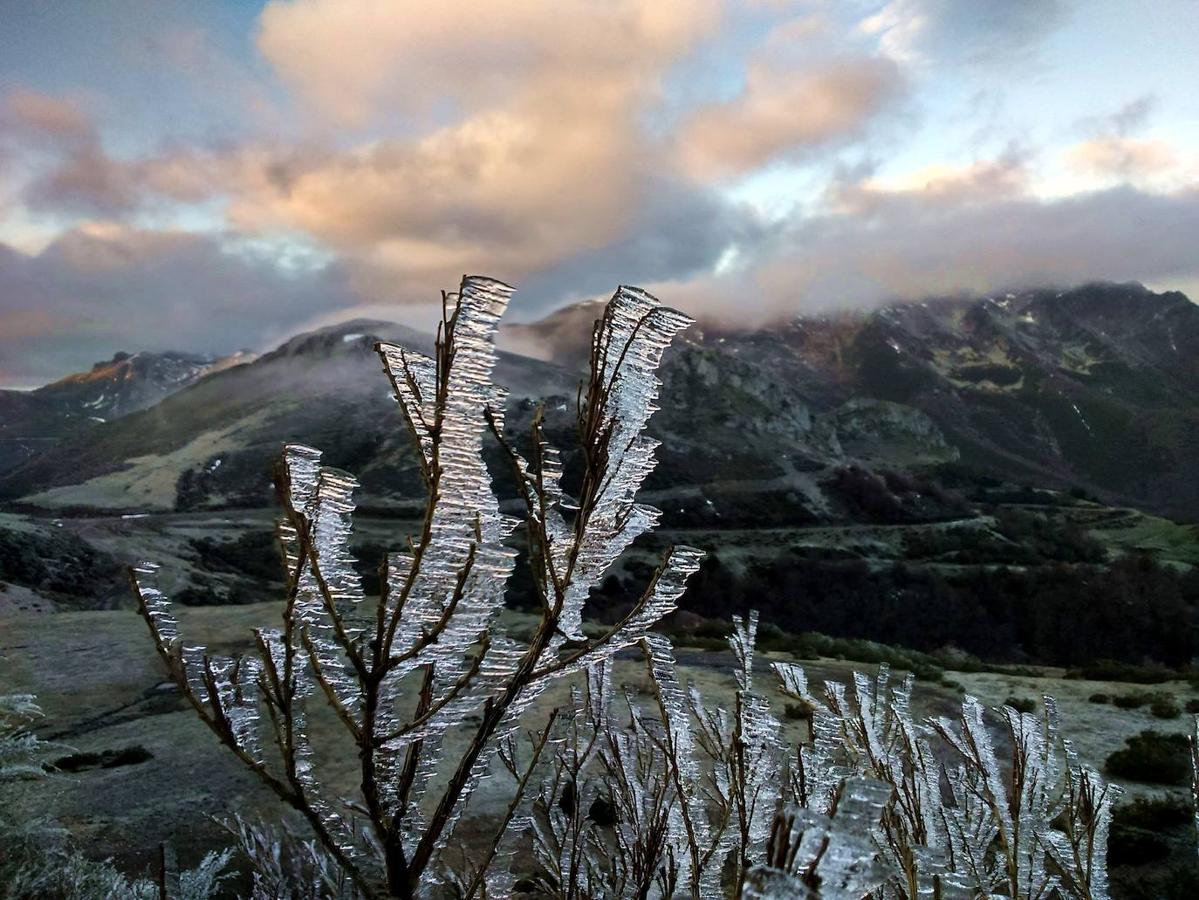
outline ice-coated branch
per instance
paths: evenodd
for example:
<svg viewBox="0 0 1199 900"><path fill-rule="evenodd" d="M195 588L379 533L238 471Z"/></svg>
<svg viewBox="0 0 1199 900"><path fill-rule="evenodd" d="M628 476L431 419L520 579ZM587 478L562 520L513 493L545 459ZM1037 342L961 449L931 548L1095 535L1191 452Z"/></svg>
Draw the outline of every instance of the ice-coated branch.
<svg viewBox="0 0 1199 900"><path fill-rule="evenodd" d="M1192 780L1191 784L1192 790L1192 799L1194 806L1194 822L1197 833L1199 833L1199 716L1194 716L1191 731L1188 737L1191 761Z"/></svg>
<svg viewBox="0 0 1199 900"><path fill-rule="evenodd" d="M581 633L583 603L618 555L658 521L658 511L636 502L635 495L654 465L655 442L643 433L660 386L655 373L665 347L690 320L637 288L618 288L593 334L590 377L581 391L578 416L581 468L577 498L564 495L559 454L545 439L540 413L533 420L529 461L517 454L503 424L504 391L493 382L496 330L513 290L495 279L464 277L458 293L446 294L432 357L385 343L376 347L409 432L429 495L417 537L382 562L380 598L365 597L349 547L356 482L350 474L322 465L320 450L296 444L285 446L276 481L284 513L277 529L287 581L281 628L256 633L257 658L221 659L183 643L167 597L156 587L154 565L141 565L131 573L137 600L163 662L203 721L239 759L307 820L319 845L366 895L410 897L431 890L448 876L441 856L479 781L486 777L532 705L556 678L604 671L615 652L637 644L676 603L701 556L694 548L674 547L626 619L589 641ZM527 644L510 638L498 624L516 553L510 542L519 520L502 514L482 452L488 432L498 438L515 468L526 509L525 531L542 618ZM361 763L360 796L345 803L326 796L307 708L316 701L326 704L357 748ZM494 860L548 739L549 728L535 744L534 763L518 781L518 794L491 851L466 882L468 894L497 887ZM449 729L471 729L465 749L449 760L442 740Z"/></svg>
<svg viewBox="0 0 1199 900"><path fill-rule="evenodd" d="M787 898L821 898L825 900L845 900L867 896L880 887L889 875L870 839L890 796L889 784L857 776L842 780L833 798L827 816L809 809L793 808L779 814L773 821L765 863L748 871L742 897L748 900L783 900Z"/></svg>

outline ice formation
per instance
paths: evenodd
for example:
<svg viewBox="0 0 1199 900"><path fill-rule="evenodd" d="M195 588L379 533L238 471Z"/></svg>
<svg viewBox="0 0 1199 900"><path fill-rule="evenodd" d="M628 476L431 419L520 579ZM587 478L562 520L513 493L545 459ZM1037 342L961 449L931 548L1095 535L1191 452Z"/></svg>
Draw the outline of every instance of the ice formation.
<svg viewBox="0 0 1199 900"><path fill-rule="evenodd" d="M1058 732L1054 704L1046 697L1043 717L1002 709L997 733L1015 765L1001 766L995 731L980 702L968 697L955 720L915 721L910 710L912 679L893 685L887 670L814 689L798 664L773 663L781 690L812 714L809 738L789 747L755 679L756 615L735 619L729 641L736 685L730 710L717 708L680 680L670 641L650 628L674 608L702 553L675 546L624 619L596 634L583 631L582 610L589 591L638 536L653 528L660 513L634 499L654 464L655 442L644 433L660 386L655 373L663 352L688 319L635 288L619 288L593 331L590 377L579 396L580 470L572 496L563 487L563 465L535 415L523 456L503 423L504 392L493 384L496 327L513 290L491 279L468 277L446 303L432 358L384 343L377 348L411 435L430 498L419 535L384 561L381 597L366 597L348 548L356 484L352 476L322 465L319 450L294 444L285 448L277 481L284 512L278 530L288 580L281 628L257 632L257 657L221 659L185 642L149 562L132 571L140 606L167 669L211 731L306 822L310 837L237 820L230 828L255 864L255 896L372 897L505 897L517 891L568 898L676 897L861 898L1071 897L1100 900L1108 895L1104 851L1115 789L1077 761ZM540 621L531 638L519 642L498 626L521 520L502 513L481 451L488 432L497 440L516 476ZM358 750L362 781L354 798L331 797L321 778L322 753L307 729L310 704L327 704ZM483 778L504 778L512 796L488 838L473 840L466 855L450 839ZM645 697L613 687L614 656L624 649L642 656L651 688ZM570 681L569 704L546 715L533 705L555 681ZM450 729L467 737L451 754L446 739Z"/></svg>
<svg viewBox="0 0 1199 900"><path fill-rule="evenodd" d="M590 589L636 537L653 527L660 513L633 499L654 464L655 442L643 433L660 385L655 373L666 345L691 320L637 289L621 287L608 304L593 337L591 380L578 410L584 468L577 499L563 495L558 457L534 422L531 462L518 455L503 429L504 392L493 383L496 327L513 289L489 278L466 277L458 293L447 297L433 359L384 343L377 348L415 444L431 499L421 533L408 550L390 556L379 602L366 601L348 547L356 481L348 474L321 465L319 450L298 445L285 447L278 482L285 513L278 529L288 576L282 628L257 633L258 658L221 659L183 641L152 564L137 566L133 578L142 610L163 659L203 720L239 758L307 819L319 842L365 894L385 889L402 897L435 890L447 873L441 857L476 785L492 771L533 701L556 679L602 668L615 653L644 639L650 627L671 611L702 554L688 547L673 548L632 613L601 637L587 640L581 632L582 607ZM541 624L529 643L515 641L496 625L516 555L509 539L520 520L501 513L481 451L489 429L501 442L517 472L527 511L530 555L542 608ZM307 730L308 703L327 702L359 748L362 764L361 796L351 807L325 795L317 773L318 756ZM442 738L450 728L474 731L462 758L446 761ZM449 764L449 776L433 778Z"/></svg>

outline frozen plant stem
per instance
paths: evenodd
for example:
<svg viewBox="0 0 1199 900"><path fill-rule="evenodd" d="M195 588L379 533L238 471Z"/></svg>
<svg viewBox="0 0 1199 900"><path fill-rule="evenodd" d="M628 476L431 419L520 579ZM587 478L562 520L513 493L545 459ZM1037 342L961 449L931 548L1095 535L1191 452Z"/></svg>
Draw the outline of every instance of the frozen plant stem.
<svg viewBox="0 0 1199 900"><path fill-rule="evenodd" d="M348 550L355 481L348 474L320 465L320 451L298 445L286 446L276 481L284 511L278 530L288 577L281 629L256 631L257 658L225 660L184 644L151 563L130 572L138 603L167 669L206 725L250 770L307 820L319 845L367 896L413 897L450 877L442 853L477 784L532 705L553 680L589 670L644 637L652 625L672 609L701 553L685 546L670 550L641 599L621 622L589 641L581 632L581 613L590 589L636 537L654 526L659 513L634 501L636 492L653 467L656 443L643 433L659 387L655 372L666 345L690 320L634 288L619 288L593 333L590 377L580 392L578 422L582 470L577 500L563 495L557 451L546 444L540 412L532 421L530 462L525 460L503 432L504 392L492 382L495 330L513 290L494 280L467 276L457 294L443 294L443 313L432 359L384 343L377 347L413 440L429 497L417 539L381 563L381 596L372 615L364 613L364 594ZM514 641L497 626L515 556L507 541L519 521L501 514L481 452L485 431L495 434L514 469L526 510L528 557L541 608L541 620L527 645ZM318 777L306 706L319 695L358 748L361 773L357 802L335 803ZM473 735L441 785L431 777L445 763L442 737L449 728L473 727ZM535 760L518 784L504 826L512 822L554 722L534 737ZM494 848L472 879L470 894L484 889Z"/></svg>

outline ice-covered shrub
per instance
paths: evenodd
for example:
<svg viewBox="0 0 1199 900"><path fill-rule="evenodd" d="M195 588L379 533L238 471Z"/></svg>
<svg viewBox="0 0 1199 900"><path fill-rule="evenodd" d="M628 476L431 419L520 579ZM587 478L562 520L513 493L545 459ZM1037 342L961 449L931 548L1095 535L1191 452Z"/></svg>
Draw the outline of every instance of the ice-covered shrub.
<svg viewBox="0 0 1199 900"><path fill-rule="evenodd" d="M993 718L969 695L954 719L916 720L910 712L912 677L892 686L888 671L812 688L796 663L773 664L788 701L811 713L801 743L787 746L754 671L757 616L735 621L729 641L736 683L730 710L719 708L680 680L670 641L650 628L673 608L701 554L686 546L669 550L641 597L621 621L589 636L582 629L583 603L617 557L659 517L634 497L652 467L655 443L643 434L659 385L655 374L663 349L688 320L637 289L620 288L594 330L590 374L578 399L579 470L566 488L559 459L534 415L523 456L503 425L503 392L491 382L496 326L511 290L498 282L469 277L447 302L432 359L386 344L378 349L412 437L428 488L427 512L418 537L382 562L379 599L365 596L347 550L355 484L351 475L321 466L319 450L287 446L277 481L285 514L278 528L287 583L280 629L257 631L257 657L217 658L183 640L149 563L133 572L140 608L170 675L218 739L305 821L306 833L234 820L230 826L254 868L255 897L500 897L518 893L567 898L682 897L1068 897L1095 900L1108 896L1105 853L1114 788L1076 761L1058 731L1055 704L1045 697L1040 715L1005 707ZM355 797L334 797L322 776L320 752L309 733L309 705L326 704L356 749L361 775ZM524 641L502 631L497 622L515 555L511 540L521 523L540 620ZM450 843L479 782L505 777L510 800L465 846ZM489 431L516 473L524 522L502 514L480 451ZM647 664L650 690L618 695L612 680L613 657L634 649ZM571 679L570 705L545 711L533 705L558 679ZM467 737L451 754L444 738L452 728Z"/></svg>
<svg viewBox="0 0 1199 900"><path fill-rule="evenodd" d="M132 573L138 600L166 668L205 723L238 758L307 821L317 845L363 895L414 896L451 878L499 891L506 867L492 864L512 817L501 822L490 850L482 847L470 870L452 872L443 856L473 792L517 733L526 712L554 681L594 669L617 652L645 638L651 626L670 611L702 554L689 547L673 547L628 615L596 638L582 633L582 610L589 591L631 542L654 526L660 513L633 498L653 467L656 442L643 434L659 385L655 372L663 350L689 319L635 288L619 288L593 333L590 379L579 392L578 425L581 470L571 496L563 488L558 452L544 441L540 414L533 419L527 461L503 431L504 392L492 382L495 331L512 289L488 278L467 277L456 295L445 296L434 358L384 344L377 347L411 435L428 490L427 512L419 535L406 550L392 554L381 564L382 597L368 603L347 549L356 483L351 475L322 466L318 449L288 445L276 480L285 512L279 527L287 584L281 629L258 631L256 658L217 659L181 640L168 600L155 585L153 564L141 565ZM497 626L515 556L510 539L522 521L501 513L481 451L488 431L498 440L516 475L525 509L523 525L541 619L529 641L517 641ZM343 803L322 785L306 721L313 701L331 706L361 757L361 781L355 802ZM442 741L448 729L472 731L461 756L447 760ZM515 788L514 812L529 781L521 778Z"/></svg>

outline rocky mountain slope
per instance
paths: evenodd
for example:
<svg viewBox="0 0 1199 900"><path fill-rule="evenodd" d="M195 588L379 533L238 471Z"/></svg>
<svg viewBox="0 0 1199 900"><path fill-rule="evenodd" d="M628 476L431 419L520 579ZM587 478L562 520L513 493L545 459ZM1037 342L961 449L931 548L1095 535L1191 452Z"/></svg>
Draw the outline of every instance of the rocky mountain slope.
<svg viewBox="0 0 1199 900"><path fill-rule="evenodd" d="M692 330L665 366L667 389L659 426L686 441L686 431L701 432L703 447L736 447L774 472L786 466L781 454L819 461L838 456L899 468L955 460L955 474L1063 489L1072 488L1188 520L1199 516L1199 308L1179 292L1154 293L1137 284L1092 284L1069 290L1035 290L979 299L945 298L837 316L803 317L773 328L745 332L711 323ZM576 314L564 310L541 323L519 327L522 344L539 344L541 356L574 366L586 357L585 330L562 328ZM760 438L765 432L786 438L776 457L765 453Z"/></svg>
<svg viewBox="0 0 1199 900"><path fill-rule="evenodd" d="M947 300L893 307L857 319L800 321L777 336L788 350L853 394L897 403L924 411L960 455L961 464L978 473L1042 486L1081 488L1110 501L1133 504L1192 521L1199 516L1199 309L1180 293L1155 294L1138 285L1096 284L1068 291L1034 291L975 301Z"/></svg>
<svg viewBox="0 0 1199 900"><path fill-rule="evenodd" d="M242 351L225 357L209 357L184 353L117 353L111 360L97 362L90 371L71 375L32 391L0 391L0 471L19 463L63 439L80 434L93 426L149 407L209 374L252 361L253 354Z"/></svg>
<svg viewBox="0 0 1199 900"><path fill-rule="evenodd" d="M750 333L709 325L693 328L671 349L662 367L663 389L650 429L661 441L659 465L642 496L665 512L660 530L636 546L593 595L595 615L618 615L646 581L666 543L688 543L710 552L684 603L689 613L719 618L756 607L773 626L933 649L950 646L987 658L1077 665L1099 657L1180 664L1194 657L1195 610L1199 610L1199 534L1184 522L1199 519L1194 443L1199 382L1192 363L1199 339L1196 307L1179 294L1153 294L1138 286L1101 285L975 300L943 299L838 317L806 318ZM26 610L108 606L120 602L119 563L152 556L179 576L169 588L188 604L222 604L275 596L272 466L284 441L304 441L361 478L356 549L368 579L381 555L417 529L424 496L413 453L372 345L384 338L427 351L431 339L394 324L359 320L296 337L252 363L208 375L151 407L62 440L0 477L0 495L20 516L0 555L0 605ZM504 352L496 378L511 389L506 418L517 442L541 402L551 440L562 449L567 491L574 471L573 410L594 306L564 311L543 333L535 323L521 329L544 360ZM501 496L513 496L510 471L493 445L493 471ZM79 561L67 583L52 577L68 550ZM527 601L528 585L513 584L513 603Z"/></svg>
<svg viewBox="0 0 1199 900"><path fill-rule="evenodd" d="M366 503L415 503L421 486L410 444L373 347L378 340L392 340L425 352L431 350L432 338L393 323L358 320L296 337L249 364L210 374L157 404L115 422L102 423L39 454L0 477L0 490L9 498L23 497L46 507L126 510L130 511L265 506L273 502L271 483L272 465L285 441L302 441L324 449L328 463L354 471L363 480ZM498 377L513 392L514 402L547 394L574 394L575 378L560 368L521 357L503 355Z"/></svg>
<svg viewBox="0 0 1199 900"><path fill-rule="evenodd" d="M1081 492L1190 521L1199 514L1199 407L1199 308L1178 293L1155 294L1138 285L1097 284L1066 291L1043 290L982 299L949 298L833 317L800 318L775 327L745 332L709 325L692 328L665 359L661 403L650 429L662 440L661 465L647 486L647 498L667 511L667 523L721 527L777 526L859 517L868 480L844 472L911 473L948 488L1000 481ZM408 442L371 348L379 337L427 348L430 339L394 324L357 321L297 337L253 363L210 375L117 423L100 423L0 475L2 496L52 508L192 510L268 503L270 461L287 439L323 447L329 461L360 474L367 505L400 506L416 502L419 489ZM526 422L537 399L546 399L551 436L569 449L574 401L596 305L585 303L504 335L507 342L543 359L505 352L497 379L514 391L508 419L516 429ZM954 515L952 505L910 480L892 478L881 487L906 515L929 521Z"/></svg>

